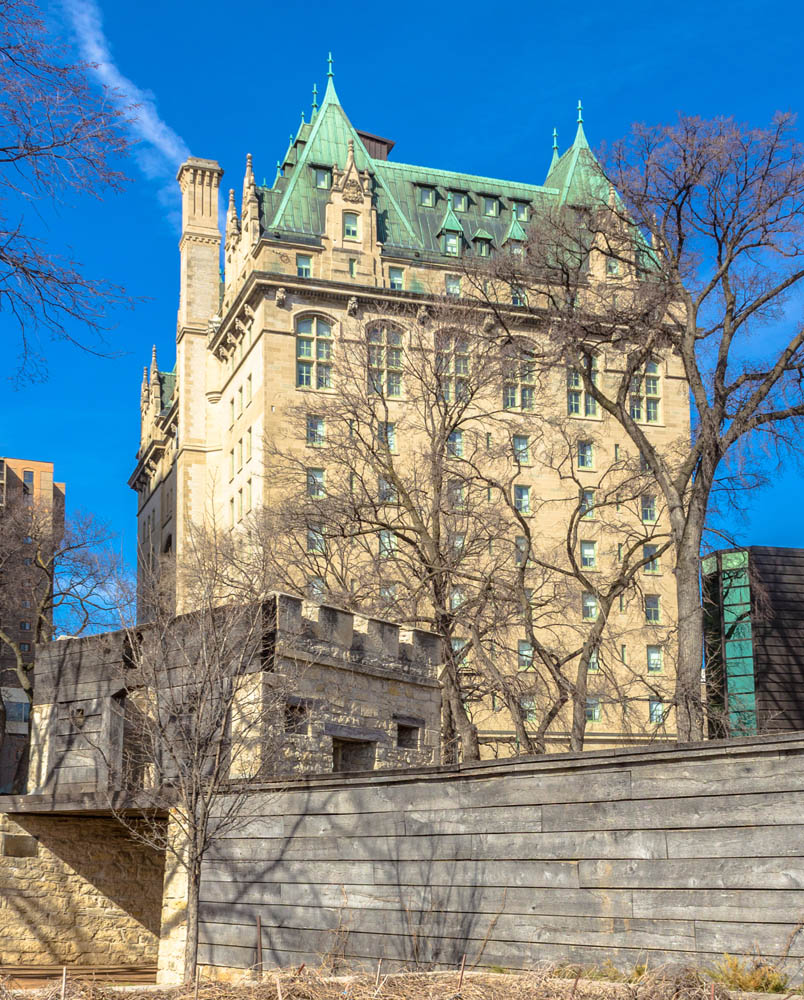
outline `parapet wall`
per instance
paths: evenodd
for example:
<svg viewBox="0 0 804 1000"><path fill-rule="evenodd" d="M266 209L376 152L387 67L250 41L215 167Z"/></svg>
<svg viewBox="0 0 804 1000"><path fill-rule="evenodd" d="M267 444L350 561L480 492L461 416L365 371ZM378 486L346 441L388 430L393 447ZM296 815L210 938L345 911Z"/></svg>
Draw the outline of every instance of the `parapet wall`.
<svg viewBox="0 0 804 1000"><path fill-rule="evenodd" d="M517 759L470 766L299 780L256 791L248 823L215 847L204 868L201 891L201 961L219 971L249 968L257 962L256 917L262 918L264 966L315 964L325 955L349 965L455 966L466 953L467 963L525 969L540 961L596 963L609 959L620 965L684 961L709 966L726 952L783 960L800 977L804 942L804 733L782 737Z"/></svg>

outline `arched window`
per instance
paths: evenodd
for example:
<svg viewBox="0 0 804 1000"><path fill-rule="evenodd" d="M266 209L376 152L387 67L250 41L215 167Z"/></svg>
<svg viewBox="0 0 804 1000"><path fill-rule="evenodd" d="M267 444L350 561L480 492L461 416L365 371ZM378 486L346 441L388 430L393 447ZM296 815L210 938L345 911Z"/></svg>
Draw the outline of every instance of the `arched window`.
<svg viewBox="0 0 804 1000"><path fill-rule="evenodd" d="M343 215L343 239L358 240L358 215L353 212L345 212Z"/></svg>
<svg viewBox="0 0 804 1000"><path fill-rule="evenodd" d="M402 334L397 330L383 326L373 326L367 333L368 348L367 367L368 391L388 397L400 397L402 393L402 377L403 357Z"/></svg>
<svg viewBox="0 0 804 1000"><path fill-rule="evenodd" d="M331 323L322 317L316 316L306 316L298 319L296 323L296 340L297 374L296 383L297 387L316 389L330 389L332 382L332 355L333 351Z"/></svg>

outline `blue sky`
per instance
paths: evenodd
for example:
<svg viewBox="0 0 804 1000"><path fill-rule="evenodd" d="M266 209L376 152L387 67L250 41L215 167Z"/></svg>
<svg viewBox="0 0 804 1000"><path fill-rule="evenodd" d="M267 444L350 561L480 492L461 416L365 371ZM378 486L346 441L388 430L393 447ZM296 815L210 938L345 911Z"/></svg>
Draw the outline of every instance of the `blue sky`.
<svg viewBox="0 0 804 1000"><path fill-rule="evenodd" d="M0 454L54 460L57 478L67 482L70 506L93 510L118 530L127 556L134 558L136 495L126 486L138 448L140 379L154 342L163 368L173 367L178 278L176 166L185 152L218 160L226 171L222 186L241 190L246 152L253 153L257 179L270 178L303 109L308 116L312 83L324 91L327 51L333 51L338 96L356 127L395 139L394 159L541 184L549 164L552 128L558 127L561 150L573 140L576 100L583 99L586 133L593 146L619 138L633 121L662 122L682 111L706 117L723 114L763 125L775 110L803 110L800 63L801 9L792 3L775 4L771 16L744 2L653 6L643 3L510 4L497 7L466 2L389 4L212 2L204 0L127 4L105 0L67 0L47 6L53 30L66 45L103 63L99 76L131 92L140 105L139 153L127 166L132 180L124 194L41 209L53 247L69 246L89 273L125 285L136 305L113 315L109 343L115 358L96 358L61 344L51 345L49 381L7 390L0 430ZM804 529L789 495L801 496L801 470L791 470L754 498L736 532L745 544L804 545Z"/></svg>

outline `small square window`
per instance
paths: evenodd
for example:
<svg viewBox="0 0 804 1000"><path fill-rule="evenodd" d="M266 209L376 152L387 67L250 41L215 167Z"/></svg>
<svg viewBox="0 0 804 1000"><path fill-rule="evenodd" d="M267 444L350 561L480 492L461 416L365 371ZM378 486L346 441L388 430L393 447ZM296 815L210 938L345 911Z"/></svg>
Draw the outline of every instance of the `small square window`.
<svg viewBox="0 0 804 1000"><path fill-rule="evenodd" d="M482 200L483 214L488 217L495 217L499 215L499 202L496 197L484 196Z"/></svg>
<svg viewBox="0 0 804 1000"><path fill-rule="evenodd" d="M21 631L31 631L31 623L28 621L21 621L19 627Z"/></svg>
<svg viewBox="0 0 804 1000"><path fill-rule="evenodd" d="M531 643L525 639L520 639L518 642L518 669L523 670L533 669L533 648Z"/></svg>
<svg viewBox="0 0 804 1000"><path fill-rule="evenodd" d="M456 212L464 212L468 211L468 194L461 192L453 192L453 207Z"/></svg>
<svg viewBox="0 0 804 1000"><path fill-rule="evenodd" d="M400 267L389 267L389 287L393 290L403 290L404 286L404 269Z"/></svg>
<svg viewBox="0 0 804 1000"><path fill-rule="evenodd" d="M331 186L331 171L327 168L314 167L314 177L315 187L318 189L329 189Z"/></svg>
<svg viewBox="0 0 804 1000"><path fill-rule="evenodd" d="M29 652L31 648L30 643L26 642L20 642L19 647L21 652Z"/></svg>
<svg viewBox="0 0 804 1000"><path fill-rule="evenodd" d="M610 276L617 276L620 272L620 262L616 259L608 256L606 263L606 273Z"/></svg>
<svg viewBox="0 0 804 1000"><path fill-rule="evenodd" d="M456 297L461 295L461 280L460 276L452 275L445 275L445 287L446 295Z"/></svg>
<svg viewBox="0 0 804 1000"><path fill-rule="evenodd" d="M34 483L34 470L23 470L23 481L24 485L33 487Z"/></svg>
<svg viewBox="0 0 804 1000"><path fill-rule="evenodd" d="M459 256L460 250L460 239L458 234L454 233L446 233L444 240L444 247L446 255L455 256Z"/></svg>
<svg viewBox="0 0 804 1000"><path fill-rule="evenodd" d="M13 701L9 700L6 704L6 719L8 723L25 723L29 722L30 704L28 701Z"/></svg>
<svg viewBox="0 0 804 1000"><path fill-rule="evenodd" d="M659 595L645 595L645 617L647 622L652 623L660 623L660 599Z"/></svg>
<svg viewBox="0 0 804 1000"><path fill-rule="evenodd" d="M520 707L524 720L528 722L536 722L538 715L535 699L531 697L520 699Z"/></svg>
<svg viewBox="0 0 804 1000"><path fill-rule="evenodd" d="M582 593L582 618L586 621L593 621L597 619L598 615L598 604L596 596L589 592Z"/></svg>
<svg viewBox="0 0 804 1000"><path fill-rule="evenodd" d="M528 221L528 204L520 202L515 202L513 207L514 215L517 221L524 222Z"/></svg>
<svg viewBox="0 0 804 1000"><path fill-rule="evenodd" d="M599 698L593 697L586 698L585 717L587 722L599 722L601 717L601 708Z"/></svg>
<svg viewBox="0 0 804 1000"><path fill-rule="evenodd" d="M596 568L596 542L592 541L581 541L580 546L581 564L582 568L591 569Z"/></svg>
<svg viewBox="0 0 804 1000"><path fill-rule="evenodd" d="M296 259L297 277L310 278L312 270L312 258L308 255L297 254Z"/></svg>
<svg viewBox="0 0 804 1000"><path fill-rule="evenodd" d="M649 717L650 723L658 725L663 723L665 720L665 708L664 704L661 700L651 698L649 701Z"/></svg>
<svg viewBox="0 0 804 1000"><path fill-rule="evenodd" d="M523 485L514 485L514 499L515 509L519 512L525 514L530 513L530 487Z"/></svg>
<svg viewBox="0 0 804 1000"><path fill-rule="evenodd" d="M475 251L478 256L486 258L491 257L491 241L484 238L478 238L475 242Z"/></svg>
<svg viewBox="0 0 804 1000"><path fill-rule="evenodd" d="M419 188L419 205L423 207L434 207L435 203L435 188L423 186Z"/></svg>
<svg viewBox="0 0 804 1000"><path fill-rule="evenodd" d="M578 468L582 468L589 469L593 468L594 460L593 443L590 441L579 441L577 444L577 462Z"/></svg>
<svg viewBox="0 0 804 1000"><path fill-rule="evenodd" d="M513 306L522 307L526 305L526 296L523 289L517 286L512 286L511 291L511 302Z"/></svg>
<svg viewBox="0 0 804 1000"><path fill-rule="evenodd" d="M397 723L397 747L401 749L418 749L420 745L421 735L421 727L411 724Z"/></svg>

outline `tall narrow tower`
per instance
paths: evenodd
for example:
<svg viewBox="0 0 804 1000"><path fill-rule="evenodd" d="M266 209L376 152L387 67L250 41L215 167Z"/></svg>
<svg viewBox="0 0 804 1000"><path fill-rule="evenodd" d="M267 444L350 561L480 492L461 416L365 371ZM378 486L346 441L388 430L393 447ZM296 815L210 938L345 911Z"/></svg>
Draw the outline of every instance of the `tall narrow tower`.
<svg viewBox="0 0 804 1000"><path fill-rule="evenodd" d="M220 255L221 235L218 224L218 191L223 171L216 161L191 157L180 167L177 177L182 193L182 233L179 245L181 258L180 295L176 337L177 349L178 429L176 472L176 551L179 558L183 552L187 524L202 522L206 499L206 421L205 416L206 350L209 322L218 313L220 290Z"/></svg>

